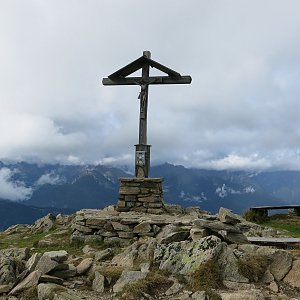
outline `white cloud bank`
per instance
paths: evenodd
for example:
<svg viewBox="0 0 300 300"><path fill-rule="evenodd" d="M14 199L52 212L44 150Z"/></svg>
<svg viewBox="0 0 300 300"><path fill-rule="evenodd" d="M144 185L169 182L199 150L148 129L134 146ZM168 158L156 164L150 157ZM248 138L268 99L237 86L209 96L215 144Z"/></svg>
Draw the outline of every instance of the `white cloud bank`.
<svg viewBox="0 0 300 300"><path fill-rule="evenodd" d="M49 184L54 185L61 183L64 180L58 175L54 174L50 172L50 173L43 174L37 181L36 184L39 185Z"/></svg>
<svg viewBox="0 0 300 300"><path fill-rule="evenodd" d="M96 1L73 1L63 0L41 1L29 0L25 2L4 0L0 4L0 159L71 163L134 163L133 154L138 138L138 87L103 87L100 80L140 56L143 50L152 50L152 58L180 72L194 77L191 85L151 86L149 96L148 141L152 146L152 163L171 162L200 167L217 168L295 168L300 169L300 120L299 116L300 106L300 20L299 16L300 2L296 0L286 1L254 0L250 1L154 0L150 3L134 0Z"/></svg>
<svg viewBox="0 0 300 300"><path fill-rule="evenodd" d="M14 201L20 200L24 200L29 199L33 191L32 188L26 187L23 182L19 181L11 181L11 177L15 174L13 173L18 171L13 171L7 168L1 168L0 171L0 198L1 198Z"/></svg>

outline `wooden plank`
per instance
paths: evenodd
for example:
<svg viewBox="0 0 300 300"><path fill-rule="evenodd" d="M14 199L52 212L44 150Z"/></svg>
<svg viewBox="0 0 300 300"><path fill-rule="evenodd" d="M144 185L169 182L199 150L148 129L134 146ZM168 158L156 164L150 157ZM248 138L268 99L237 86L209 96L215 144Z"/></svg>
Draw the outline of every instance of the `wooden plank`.
<svg viewBox="0 0 300 300"><path fill-rule="evenodd" d="M148 84L152 85L165 84L190 84L192 80L191 76L181 76L180 78L176 79L171 78L168 76L152 76L154 77L149 77L148 82L145 83ZM103 78L102 83L107 86L122 85L138 85L145 84L142 77L129 77L125 78L116 78L118 79Z"/></svg>
<svg viewBox="0 0 300 300"><path fill-rule="evenodd" d="M175 79L179 79L181 76L181 74L157 62L144 55L129 64L125 66L108 76L111 80L117 79L120 78L124 78L142 68L146 65L149 66L156 68L161 71L167 74L172 78ZM145 51L145 53L147 52L149 51Z"/></svg>
<svg viewBox="0 0 300 300"><path fill-rule="evenodd" d="M137 59L129 64L125 66L108 76L108 78L112 80L128 76L129 75L142 68L144 63L147 61L147 60L148 59L143 56L141 56L141 57Z"/></svg>
<svg viewBox="0 0 300 300"><path fill-rule="evenodd" d="M300 238L284 238L286 237L280 238L275 238L257 237L247 237L248 241L255 243L279 243L283 244L290 243L300 243Z"/></svg>
<svg viewBox="0 0 300 300"><path fill-rule="evenodd" d="M177 72L157 62L153 60L149 59L149 63L151 67L154 67L163 72L167 74L172 78L175 79L179 79L181 77L180 73Z"/></svg>
<svg viewBox="0 0 300 300"><path fill-rule="evenodd" d="M283 209L296 208L300 208L300 205L283 205L279 206L262 206L252 207L249 209L257 210L272 209L276 210L274 209Z"/></svg>

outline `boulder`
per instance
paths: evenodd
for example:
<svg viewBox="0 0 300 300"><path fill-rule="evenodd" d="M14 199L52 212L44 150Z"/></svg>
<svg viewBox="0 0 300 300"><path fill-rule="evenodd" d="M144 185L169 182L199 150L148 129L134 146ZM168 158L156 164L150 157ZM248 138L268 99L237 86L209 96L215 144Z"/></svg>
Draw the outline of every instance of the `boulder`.
<svg viewBox="0 0 300 300"><path fill-rule="evenodd" d="M77 273L79 276L85 274L90 268L93 264L93 258L85 258L85 260L84 258L76 268L77 272Z"/></svg>
<svg viewBox="0 0 300 300"><path fill-rule="evenodd" d="M26 263L26 266L25 264L26 270L27 268L29 272L32 272L35 268L38 262L42 256L42 254L40 253L34 253L29 259Z"/></svg>
<svg viewBox="0 0 300 300"><path fill-rule="evenodd" d="M158 244L155 250L154 255L154 263L158 265L160 269L168 271L174 274L178 273L186 275L193 273L201 264L211 259L215 259L220 254L224 246L218 237L214 236L209 236L204 238L197 241L190 242L186 241L180 242L176 242L168 244Z"/></svg>
<svg viewBox="0 0 300 300"><path fill-rule="evenodd" d="M274 277L271 273L269 269L267 269L265 273L263 275L260 281L266 284L268 284L272 282L273 280L274 282Z"/></svg>
<svg viewBox="0 0 300 300"><path fill-rule="evenodd" d="M232 243L237 244L249 244L249 242L247 238L244 234L240 233L235 233L224 231L219 231L218 233L223 237L224 241L230 244Z"/></svg>
<svg viewBox="0 0 300 300"><path fill-rule="evenodd" d="M9 249L4 249L0 251L0 253L6 255L4 256L12 257L18 260L27 260L29 258L30 254L30 249L28 248L7 248Z"/></svg>
<svg viewBox="0 0 300 300"><path fill-rule="evenodd" d="M101 243L103 241L103 237L100 235L86 235L84 239L84 243L88 244L89 243Z"/></svg>
<svg viewBox="0 0 300 300"><path fill-rule="evenodd" d="M65 279L71 278L76 276L77 274L77 270L75 266L71 264L69 264L67 269L58 270L54 270L49 273L49 275Z"/></svg>
<svg viewBox="0 0 300 300"><path fill-rule="evenodd" d="M44 217L39 219L32 225L31 229L32 233L36 233L47 232L51 230L53 228L55 220L56 219L54 215L50 214L49 214Z"/></svg>
<svg viewBox="0 0 300 300"><path fill-rule="evenodd" d="M44 256L47 256L51 258L52 260L57 262L60 263L64 262L68 257L68 253L64 250L61 250L57 251L52 251L46 252L45 251Z"/></svg>
<svg viewBox="0 0 300 300"><path fill-rule="evenodd" d="M208 300L210 299L206 291L198 291L192 294L192 299L201 300Z"/></svg>
<svg viewBox="0 0 300 300"><path fill-rule="evenodd" d="M151 263L149 262L144 262L146 263L141 263L139 267L141 271L142 272L144 273L149 272L151 265Z"/></svg>
<svg viewBox="0 0 300 300"><path fill-rule="evenodd" d="M10 235L18 233L28 233L26 232L30 231L30 225L24 224L15 224L17 225L13 225L8 228L4 231L7 235Z"/></svg>
<svg viewBox="0 0 300 300"><path fill-rule="evenodd" d="M7 293L11 290L12 286L12 284L8 285L0 285L0 294Z"/></svg>
<svg viewBox="0 0 300 300"><path fill-rule="evenodd" d="M42 283L38 285L38 299L41 300L82 300L74 292L62 286L56 284L48 283Z"/></svg>
<svg viewBox="0 0 300 300"><path fill-rule="evenodd" d="M274 281L273 281L269 284L268 288L272 291L276 293L278 293L279 289L278 284Z"/></svg>
<svg viewBox="0 0 300 300"><path fill-rule="evenodd" d="M127 225L122 224L118 222L111 222L111 224L114 230L118 231L122 231L127 232L131 231L130 227Z"/></svg>
<svg viewBox="0 0 300 300"><path fill-rule="evenodd" d="M138 240L140 241L135 242L124 250L124 251L117 255L112 259L111 263L118 266L129 269L129 268L133 268L136 261L143 262L148 262L153 260L154 252L157 243L155 238L149 237L147 237L143 239Z"/></svg>
<svg viewBox="0 0 300 300"><path fill-rule="evenodd" d="M234 225L238 223L241 223L241 219L242 219L240 216L233 213L232 212L231 210L221 207L220 208L218 213L218 217L221 222L229 224Z"/></svg>
<svg viewBox="0 0 300 300"><path fill-rule="evenodd" d="M218 262L220 266L222 278L224 280L241 283L248 283L249 279L240 274L239 270L238 261L233 251L233 250L228 247L224 246L218 257Z"/></svg>
<svg viewBox="0 0 300 300"><path fill-rule="evenodd" d="M220 293L221 299L224 300L264 300L265 298L260 290L252 289L250 290L239 291L233 292L224 292Z"/></svg>
<svg viewBox="0 0 300 300"><path fill-rule="evenodd" d="M2 254L0 254L0 285L3 285L12 284L15 282L17 274L16 275L16 270L14 261L13 259Z"/></svg>
<svg viewBox="0 0 300 300"><path fill-rule="evenodd" d="M94 254L96 251L94 248L89 245L85 245L82 249L82 252L85 254Z"/></svg>
<svg viewBox="0 0 300 300"><path fill-rule="evenodd" d="M94 258L96 262L108 260L112 258L114 254L113 250L111 249L113 248L107 248L107 249L100 251L96 252L94 256Z"/></svg>
<svg viewBox="0 0 300 300"><path fill-rule="evenodd" d="M286 251L282 250L280 250L275 252L272 256L272 262L270 265L269 269L272 275L274 276L275 280L279 281L283 279L285 275L289 272L292 267L293 262L292 255Z"/></svg>
<svg viewBox="0 0 300 300"><path fill-rule="evenodd" d="M174 233L177 233L179 230L179 226L177 226L173 224L170 224L163 226L160 231L157 235L156 238L159 243L164 239L170 236Z"/></svg>
<svg viewBox="0 0 300 300"><path fill-rule="evenodd" d="M117 293L122 291L125 286L131 283L137 282L137 281L141 279L145 279L147 275L147 273L144 273L140 271L130 271L124 270L116 283L113 287L113 292Z"/></svg>
<svg viewBox="0 0 300 300"><path fill-rule="evenodd" d="M171 204L165 204L165 209L168 214L173 214L177 215L178 214L182 214L184 213L184 209L179 205Z"/></svg>
<svg viewBox="0 0 300 300"><path fill-rule="evenodd" d="M176 295L183 289L183 285L178 282L175 281L173 284L165 293L166 296L175 295Z"/></svg>
<svg viewBox="0 0 300 300"><path fill-rule="evenodd" d="M134 227L133 232L136 233L149 233L151 230L152 229L150 223L148 222L143 222L139 224Z"/></svg>
<svg viewBox="0 0 300 300"><path fill-rule="evenodd" d="M294 287L300 288L300 259L293 261L292 267L290 271L288 273L283 280L285 282Z"/></svg>
<svg viewBox="0 0 300 300"><path fill-rule="evenodd" d="M129 239L117 237L111 236L113 237L105 237L103 241L104 244L110 247L120 246L123 247L129 246L131 244L131 240Z"/></svg>
<svg viewBox="0 0 300 300"><path fill-rule="evenodd" d="M145 237L144 239L140 239L139 242L140 243L138 249L138 260L141 262L152 262L154 254L155 249L157 244L157 240L155 238L151 237Z"/></svg>
<svg viewBox="0 0 300 300"><path fill-rule="evenodd" d="M228 281L230 280L223 280L223 286L231 290L246 290L255 289L255 285L254 284L238 282Z"/></svg>
<svg viewBox="0 0 300 300"><path fill-rule="evenodd" d="M133 268L135 260L137 259L138 255L138 250L139 244L138 242L134 242L133 244L128 247L122 252L114 257L111 262L114 265L119 266L125 268Z"/></svg>
<svg viewBox="0 0 300 300"><path fill-rule="evenodd" d="M196 218L197 218L201 215L207 213L207 212L200 209L200 207L187 207L184 209L184 213L187 214L188 214Z"/></svg>
<svg viewBox="0 0 300 300"><path fill-rule="evenodd" d="M42 274L41 271L37 270L38 271L34 271L31 273L21 282L8 294L13 295L14 295L18 294L24 290L37 285L40 278Z"/></svg>
<svg viewBox="0 0 300 300"><path fill-rule="evenodd" d="M103 292L105 287L104 288L105 277L97 271L95 273L95 277L93 281L92 287L94 291L99 292Z"/></svg>
<svg viewBox="0 0 300 300"><path fill-rule="evenodd" d="M211 235L211 231L208 229L204 228L192 227L190 231L190 235L193 241L196 241L207 236Z"/></svg>
<svg viewBox="0 0 300 300"><path fill-rule="evenodd" d="M35 269L37 272L37 270L41 271L42 276L43 275L46 274L55 268L58 264L59 263L51 259L52 258L46 255L43 255L39 260L37 264L36 265Z"/></svg>
<svg viewBox="0 0 300 300"><path fill-rule="evenodd" d="M187 231L177 231L179 232L175 232L171 233L160 240L160 243L164 244L168 244L170 243L183 241L187 239L189 235L189 232Z"/></svg>
<svg viewBox="0 0 300 300"><path fill-rule="evenodd" d="M199 219L194 222L194 226L200 228L205 228L209 229L214 232L218 232L223 230L228 232L231 233L241 233L241 230L235 226L228 224L223 223L219 221L213 221L201 219Z"/></svg>

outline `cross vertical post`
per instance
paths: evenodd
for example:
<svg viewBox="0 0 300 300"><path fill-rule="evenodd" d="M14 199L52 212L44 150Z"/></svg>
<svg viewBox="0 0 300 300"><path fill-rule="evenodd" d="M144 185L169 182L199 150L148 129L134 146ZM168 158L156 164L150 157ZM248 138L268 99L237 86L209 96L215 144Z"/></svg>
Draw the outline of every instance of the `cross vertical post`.
<svg viewBox="0 0 300 300"><path fill-rule="evenodd" d="M147 121L148 99L148 93L149 85L176 84L190 84L192 80L191 76L187 75L183 75L151 59L151 55L150 51L144 51L142 56L129 64L110 75L102 80L103 85L109 86L126 85L138 85L141 87L141 91L139 95L140 105L139 132L139 143L135 147L135 176L138 178L145 178L149 177L150 165L150 147L152 146L147 144ZM150 66L164 73L169 76L150 76ZM134 77L128 76L141 69L142 71L142 77Z"/></svg>
<svg viewBox="0 0 300 300"><path fill-rule="evenodd" d="M145 178L149 177L150 163L150 145L147 145L147 115L148 105L149 73L149 68L150 70L149 64L145 63L142 68L142 74L141 91L139 96L140 102L140 112L139 135L139 144L135 145L136 149L135 154L135 176L139 178ZM152 57L150 51L144 51L143 56L149 59Z"/></svg>

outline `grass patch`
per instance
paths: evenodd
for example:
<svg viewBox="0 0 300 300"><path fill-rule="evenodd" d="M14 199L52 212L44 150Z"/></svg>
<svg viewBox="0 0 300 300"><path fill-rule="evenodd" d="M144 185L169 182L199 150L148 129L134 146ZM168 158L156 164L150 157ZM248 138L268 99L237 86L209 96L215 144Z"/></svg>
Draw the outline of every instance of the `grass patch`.
<svg viewBox="0 0 300 300"><path fill-rule="evenodd" d="M258 255L248 254L243 257L243 258L238 260L238 265L239 271L242 275L250 280L250 282L258 282L261 278L272 261L272 260L269 256L265 255Z"/></svg>
<svg viewBox="0 0 300 300"><path fill-rule="evenodd" d="M110 280L110 286L113 286L120 277L124 269L122 267L116 266L106 266L99 269L100 274L102 274L105 278L109 278Z"/></svg>
<svg viewBox="0 0 300 300"><path fill-rule="evenodd" d="M38 300L38 293L37 286L33 286L35 287L32 287L26 290L21 293L21 298L25 300Z"/></svg>
<svg viewBox="0 0 300 300"><path fill-rule="evenodd" d="M82 246L77 244L74 245L70 243L71 230L68 231L61 234L57 234L53 229L51 231L43 233L37 233L33 234L27 233L23 233L16 235L8 235L4 233L0 233L0 249L15 248L34 248L34 252L40 252L42 253L48 251L52 251L64 249L70 254L76 254L81 253ZM39 240L50 240L52 244L45 246L39 246Z"/></svg>
<svg viewBox="0 0 300 300"><path fill-rule="evenodd" d="M212 300L222 300L221 296L215 292L211 290L205 292L207 293L209 298L207 299Z"/></svg>
<svg viewBox="0 0 300 300"><path fill-rule="evenodd" d="M152 296L156 297L160 295L165 291L172 285L172 281L168 279L168 277L158 270L156 270L149 273L145 279L142 279L134 283L130 284L125 287L121 293L120 298L122 300L134 300L141 299L144 293Z"/></svg>
<svg viewBox="0 0 300 300"><path fill-rule="evenodd" d="M250 210L245 211L242 216L245 219L250 222L260 223L264 222L268 220L268 215L264 213L266 212L260 210L256 211Z"/></svg>
<svg viewBox="0 0 300 300"><path fill-rule="evenodd" d="M200 265L191 276L191 278L190 287L192 291L204 290L205 291L210 291L213 289L217 289L223 286L222 282L221 271L220 273L221 268L216 260L211 259L206 262Z"/></svg>
<svg viewBox="0 0 300 300"><path fill-rule="evenodd" d="M295 237L300 237L300 217L288 214L277 214L270 216L267 220L259 224L261 225L273 228L278 230L282 230L287 231L290 236Z"/></svg>
<svg viewBox="0 0 300 300"><path fill-rule="evenodd" d="M10 236L4 233L1 233L0 238L1 240L0 245L0 249L5 249L9 248L14 247L20 248L31 247L41 239L42 239L49 233L25 234L16 235Z"/></svg>

